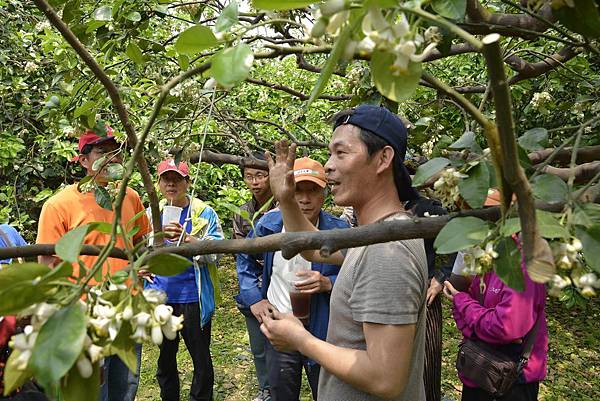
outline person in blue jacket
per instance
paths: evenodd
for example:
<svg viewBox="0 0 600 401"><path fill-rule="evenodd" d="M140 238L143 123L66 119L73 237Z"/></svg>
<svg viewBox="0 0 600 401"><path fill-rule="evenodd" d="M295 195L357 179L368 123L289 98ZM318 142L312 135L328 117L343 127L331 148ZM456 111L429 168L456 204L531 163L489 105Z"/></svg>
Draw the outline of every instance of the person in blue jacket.
<svg viewBox="0 0 600 401"><path fill-rule="evenodd" d="M237 267L240 290L239 301L248 306L259 322L273 309L286 313L292 312L289 290L290 285L294 285L301 293L311 294L310 313L307 325L310 332L319 338L325 339L328 330L330 293L338 274L340 266L320 263L310 263L298 255L289 260L283 258L280 251L254 255L240 253L237 257ZM268 378L271 389L272 401L293 401L299 399L302 377L302 368L304 367L313 396L316 401L320 366L313 361L308 360L298 352L282 352L275 350L267 340L266 343ZM295 196L300 208L309 221L321 230L350 227L346 222L321 210L325 198L326 184L324 166L308 157L296 160L294 167L294 174L296 186ZM248 238L265 236L285 231L280 210L273 210L264 215L259 221ZM289 280L290 274L297 265L305 265L305 270L295 274L293 284ZM261 289L259 278L262 273L263 278ZM262 269L260 261L265 261Z"/></svg>
<svg viewBox="0 0 600 401"><path fill-rule="evenodd" d="M162 401L180 401L180 383L176 360L181 335L193 362L193 375L189 397L190 401L207 401L213 399L214 370L210 353L211 329L211 318L220 299L220 287L217 271L217 255L199 255L192 258L189 268L175 276L153 276L146 288L164 291L167 297L167 303L172 309L174 316L184 316L182 329L173 340L164 338L160 346L156 377L160 387ZM192 243L204 240L223 240L223 234L218 217L214 210L199 199L193 198L187 194L190 183L188 166L183 161L176 165L174 159L167 159L160 163L157 170L159 178L159 188L164 198L160 204L163 229L168 246L175 246L181 243ZM182 208L179 218L175 221L164 221L163 209L167 203Z"/></svg>

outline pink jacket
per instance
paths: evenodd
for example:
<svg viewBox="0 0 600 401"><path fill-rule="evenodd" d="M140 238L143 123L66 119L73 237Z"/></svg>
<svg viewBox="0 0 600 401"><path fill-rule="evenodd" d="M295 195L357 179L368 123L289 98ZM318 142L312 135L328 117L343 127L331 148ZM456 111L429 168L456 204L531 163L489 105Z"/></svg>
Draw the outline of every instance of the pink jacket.
<svg viewBox="0 0 600 401"><path fill-rule="evenodd" d="M468 292L462 292L455 295L453 305L453 314L458 328L464 336L472 339L476 338L490 344L507 345L503 349L510 349L513 355L519 356L522 348L515 341L522 340L525 336L534 326L539 315L541 320L530 358L524 369L523 375L526 383L544 380L546 375L548 346L548 333L545 315L545 300L546 296L545 285L531 282L523 263L522 268L525 280L525 290L521 293L504 284L494 272L485 273L484 280L486 287L483 299L483 306L479 303L480 285L479 277L474 278ZM459 374L461 381L470 388L478 386Z"/></svg>

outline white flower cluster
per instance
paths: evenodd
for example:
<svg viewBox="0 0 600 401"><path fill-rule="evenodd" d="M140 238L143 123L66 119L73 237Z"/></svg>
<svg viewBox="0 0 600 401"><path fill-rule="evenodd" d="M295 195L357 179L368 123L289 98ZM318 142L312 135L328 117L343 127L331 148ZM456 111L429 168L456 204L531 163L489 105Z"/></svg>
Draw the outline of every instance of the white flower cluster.
<svg viewBox="0 0 600 401"><path fill-rule="evenodd" d="M468 275L480 275L492 269L493 265L493 260L498 257L498 253L494 250L494 246L492 242L488 242L484 249L478 246L464 250L464 262L465 266L463 270L463 274Z"/></svg>
<svg viewBox="0 0 600 401"><path fill-rule="evenodd" d="M19 354L15 361L15 367L19 370L25 370L27 366L40 329L44 324L59 308L55 305L44 303L39 303L31 306L22 312L20 315L25 316L31 316L31 324L26 326L22 333L13 336L9 345L13 349L19 352Z"/></svg>
<svg viewBox="0 0 600 401"><path fill-rule="evenodd" d="M407 72L410 61L421 62L434 50L441 38L440 30L436 27L429 27L423 35L411 31L407 18L404 14L400 14L395 23L388 22L378 7L371 7L363 19L361 27L366 37L360 41L349 40L344 51L343 59L349 60L357 52L362 55L369 55L375 50L381 50L395 55L395 60L391 67L392 73L397 76ZM349 16L350 0L328 0L320 6L316 15L318 19L311 29L311 36L317 38L323 36L326 32L333 35L337 33ZM419 55L416 50L427 43L425 48Z"/></svg>
<svg viewBox="0 0 600 401"><path fill-rule="evenodd" d="M87 330L82 351L76 362L77 369L83 378L91 377L93 373L93 365L106 356L111 355L110 345L116 338L124 322L130 323L133 333L129 338L138 343L151 339L155 344L160 345L163 340L163 336L169 339L174 339L183 326L183 316L174 316L172 307L164 304L167 295L162 291L147 289L142 292L143 301L136 303L142 305L142 309L135 313L129 298L115 306L103 297L101 289L94 289L90 292L89 305L79 300L81 308L88 311ZM18 354L15 363L16 369L23 370L27 368L39 331L49 318L60 308L56 304L38 303L23 311L20 316L31 316L31 324L25 327L23 333L13 336L10 345ZM126 290L125 285L113 285L108 289L113 291Z"/></svg>
<svg viewBox="0 0 600 401"><path fill-rule="evenodd" d="M597 295L595 289L600 289L600 281L595 273L589 272L580 258L580 253L583 247L579 239L574 238L569 242L555 242L551 244L556 265L559 269L558 273L554 275L549 285L549 295L557 297L561 295L562 290L570 286L575 286L584 297L593 297Z"/></svg>
<svg viewBox="0 0 600 401"><path fill-rule="evenodd" d="M147 289L142 293L147 302L151 304L152 309L148 311L142 311L131 317L131 325L134 332L131 337L135 341L140 343L146 340L151 339L155 344L160 345L163 340L163 336L171 340L175 338L178 331L182 329L183 325L183 315L178 316L174 316L172 306L164 305L165 295L162 291Z"/></svg>
<svg viewBox="0 0 600 401"><path fill-rule="evenodd" d="M552 248L553 254L555 261L556 266L560 269L565 270L571 270L580 266L579 253L583 247L581 242L577 238L573 238L569 243L561 242L556 242L552 243Z"/></svg>
<svg viewBox="0 0 600 401"><path fill-rule="evenodd" d="M468 176L457 171L453 168L449 168L443 171L439 179L435 181L433 186L435 195L442 203L445 208L454 210L456 201L459 199L459 189L458 184L461 179L468 177Z"/></svg>
<svg viewBox="0 0 600 401"><path fill-rule="evenodd" d="M537 109L552 100L552 97L548 92L544 91L542 92L538 92L534 94L530 103L531 104L533 108Z"/></svg>

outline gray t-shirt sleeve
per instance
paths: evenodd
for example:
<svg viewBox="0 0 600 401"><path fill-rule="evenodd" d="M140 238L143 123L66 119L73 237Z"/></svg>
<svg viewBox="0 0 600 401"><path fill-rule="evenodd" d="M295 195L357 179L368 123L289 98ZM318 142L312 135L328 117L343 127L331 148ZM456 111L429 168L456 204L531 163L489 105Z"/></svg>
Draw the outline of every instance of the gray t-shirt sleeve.
<svg viewBox="0 0 600 401"><path fill-rule="evenodd" d="M366 323L391 324L415 324L418 320L425 293L425 285L419 262L413 253L400 241L370 245L366 249L355 270L352 293L349 302L354 321Z"/></svg>

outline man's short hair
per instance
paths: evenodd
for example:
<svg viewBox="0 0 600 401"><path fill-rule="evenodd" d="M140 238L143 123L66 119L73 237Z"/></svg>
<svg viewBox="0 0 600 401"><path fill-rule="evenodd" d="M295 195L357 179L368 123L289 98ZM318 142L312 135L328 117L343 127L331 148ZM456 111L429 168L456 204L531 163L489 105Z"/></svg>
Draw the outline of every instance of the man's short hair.
<svg viewBox="0 0 600 401"><path fill-rule="evenodd" d="M268 166L263 167L257 166L246 166L242 164L238 167L240 167L240 171L243 177L245 168L254 168L259 170L263 170L268 172ZM252 151L254 152L251 152L250 157L263 161L266 161L266 159L263 152L256 151Z"/></svg>

